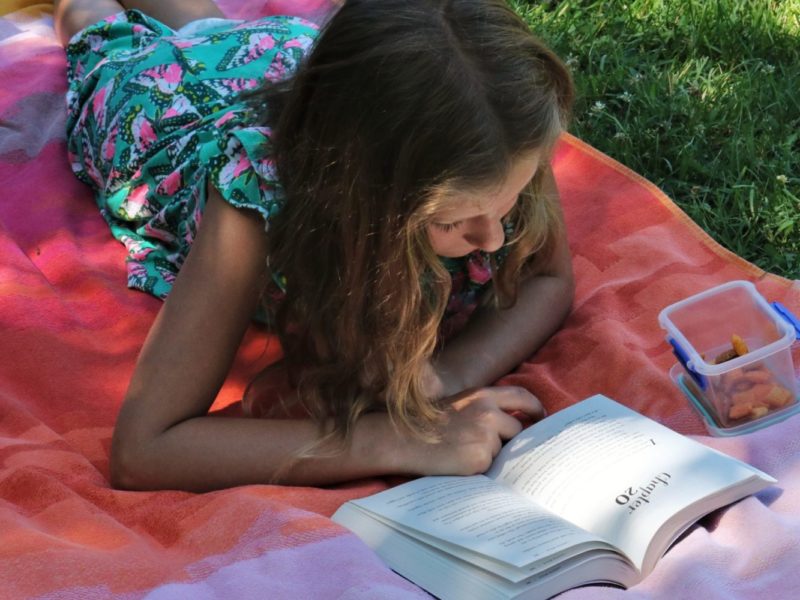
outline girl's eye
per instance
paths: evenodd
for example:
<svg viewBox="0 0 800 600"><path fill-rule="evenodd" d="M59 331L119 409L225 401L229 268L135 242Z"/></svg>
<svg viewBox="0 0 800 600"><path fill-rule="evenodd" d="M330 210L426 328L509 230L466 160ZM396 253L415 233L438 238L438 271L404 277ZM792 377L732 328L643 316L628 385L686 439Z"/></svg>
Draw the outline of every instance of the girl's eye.
<svg viewBox="0 0 800 600"><path fill-rule="evenodd" d="M452 231L458 227L463 221L457 221L452 223L438 223L434 222L433 225L438 229L444 232L448 232Z"/></svg>

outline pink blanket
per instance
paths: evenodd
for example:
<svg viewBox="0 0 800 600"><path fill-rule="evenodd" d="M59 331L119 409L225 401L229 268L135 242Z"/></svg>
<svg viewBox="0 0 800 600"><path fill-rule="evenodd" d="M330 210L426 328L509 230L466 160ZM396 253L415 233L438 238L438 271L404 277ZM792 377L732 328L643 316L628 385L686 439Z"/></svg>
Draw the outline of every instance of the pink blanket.
<svg viewBox="0 0 800 600"><path fill-rule="evenodd" d="M111 236L94 206L90 191L71 175L63 146L65 55L53 36L50 4L22 0L0 1L0 362L0 598L413 598L427 595L386 568L359 540L326 518L344 501L383 489L389 482L376 479L328 488L249 486L207 494L114 491L108 485L108 451L114 420L138 351L160 302L125 287L124 250ZM555 169L564 200L578 285L575 311L549 345L505 379L535 391L551 412L597 391L608 395L687 434L703 434L702 423L666 375L674 361L655 318L662 307L692 293L731 279L750 279L771 300L780 300L800 313L800 286L763 272L717 246L652 184L568 135L557 151ZM792 598L800 589L800 417L754 434L726 440L702 437L701 441L751 462L779 479L778 485L703 520L669 552L646 582L629 591L594 587L566 592L564 598ZM275 357L275 345L255 326L248 334L215 408L235 407L248 378ZM330 8L327 0L252 2L225 0L221 5L230 16L245 17L287 11L319 20Z"/></svg>

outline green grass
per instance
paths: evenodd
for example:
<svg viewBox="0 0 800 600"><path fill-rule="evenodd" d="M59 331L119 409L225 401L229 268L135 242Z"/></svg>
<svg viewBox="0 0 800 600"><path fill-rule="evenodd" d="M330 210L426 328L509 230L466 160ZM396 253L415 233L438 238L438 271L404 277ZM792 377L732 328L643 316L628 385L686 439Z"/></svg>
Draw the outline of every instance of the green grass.
<svg viewBox="0 0 800 600"><path fill-rule="evenodd" d="M548 2L515 0L515 7L531 26L571 67L578 91L571 132L656 183L719 243L764 269L800 280L800 0L552 0Z"/></svg>

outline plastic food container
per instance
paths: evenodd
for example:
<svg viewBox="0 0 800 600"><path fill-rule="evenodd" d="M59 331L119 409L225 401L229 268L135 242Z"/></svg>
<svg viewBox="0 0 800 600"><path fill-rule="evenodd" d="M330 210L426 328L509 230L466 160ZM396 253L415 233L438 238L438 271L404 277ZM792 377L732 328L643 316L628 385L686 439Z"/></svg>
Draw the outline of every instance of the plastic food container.
<svg viewBox="0 0 800 600"><path fill-rule="evenodd" d="M732 281L682 300L663 309L659 315L659 322L679 362L669 371L672 378L699 411L711 435L726 436L747 432L781 420L799 411L798 392L799 387L792 352L800 333L800 322L784 307L778 303L769 304L750 282ZM739 356L734 349L734 336L738 336L746 344L746 351Z"/></svg>

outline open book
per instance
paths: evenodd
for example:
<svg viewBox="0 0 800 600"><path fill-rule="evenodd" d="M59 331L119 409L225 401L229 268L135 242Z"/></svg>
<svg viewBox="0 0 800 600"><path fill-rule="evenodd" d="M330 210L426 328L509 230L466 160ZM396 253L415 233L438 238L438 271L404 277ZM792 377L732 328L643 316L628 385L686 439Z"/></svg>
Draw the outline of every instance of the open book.
<svg viewBox="0 0 800 600"><path fill-rule="evenodd" d="M776 481L757 469L681 435L599 394L535 423L506 444L485 475L424 477L371 496L344 504L332 518L353 531L378 553L391 568L441 599L546 598L577 586L602 582L630 588L650 572L668 547L701 516L769 486Z"/></svg>

